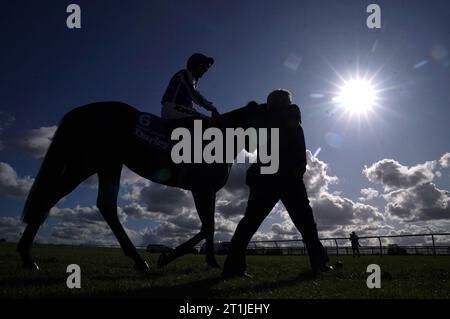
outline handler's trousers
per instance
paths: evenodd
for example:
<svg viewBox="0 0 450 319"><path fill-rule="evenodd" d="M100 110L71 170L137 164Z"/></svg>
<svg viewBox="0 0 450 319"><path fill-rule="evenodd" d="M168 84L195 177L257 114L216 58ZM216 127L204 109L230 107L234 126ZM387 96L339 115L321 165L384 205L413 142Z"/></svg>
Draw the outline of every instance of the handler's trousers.
<svg viewBox="0 0 450 319"><path fill-rule="evenodd" d="M227 258L224 265L223 274L226 275L230 274L241 275L245 273L246 267L246 261L245 254L247 246L249 242L264 220L268 215L279 200L283 203L296 228L300 231L304 243L307 249L311 266L313 270L318 270L325 266L329 259L326 252L319 239L316 224L314 220L312 209L309 202L305 186L301 179L296 179L287 183L279 183L252 185L245 214L238 225L231 241Z"/></svg>

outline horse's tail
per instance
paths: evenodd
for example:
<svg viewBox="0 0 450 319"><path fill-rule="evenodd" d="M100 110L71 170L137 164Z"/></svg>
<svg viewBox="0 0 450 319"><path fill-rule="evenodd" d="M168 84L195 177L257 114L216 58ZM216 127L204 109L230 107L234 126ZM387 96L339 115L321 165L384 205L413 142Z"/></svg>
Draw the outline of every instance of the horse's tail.
<svg viewBox="0 0 450 319"><path fill-rule="evenodd" d="M40 167L39 171L28 194L22 214L22 221L28 224L41 224L47 217L51 207L48 207L48 203L52 197L52 193L55 192L55 184L64 171L65 167L64 155L67 151L67 147L70 143L66 137L70 128L68 124L68 118L69 112L61 121L54 135Z"/></svg>

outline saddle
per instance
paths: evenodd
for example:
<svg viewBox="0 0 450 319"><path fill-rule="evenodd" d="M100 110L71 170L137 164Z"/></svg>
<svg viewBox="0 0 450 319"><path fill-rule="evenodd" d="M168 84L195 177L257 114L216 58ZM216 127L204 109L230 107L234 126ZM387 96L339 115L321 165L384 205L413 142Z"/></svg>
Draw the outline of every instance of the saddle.
<svg viewBox="0 0 450 319"><path fill-rule="evenodd" d="M171 140L171 136L172 132L175 128L184 127L192 132L194 127L194 118L187 118L172 120L163 119L150 113L141 112L137 116L133 124L133 133L136 140L148 151L154 154L152 165L158 168L152 176L152 180L158 182L168 185L189 189L196 183L200 181L196 176L196 170L192 170L193 164L184 163L176 164L172 162L171 155L172 146L179 142L176 140Z"/></svg>
<svg viewBox="0 0 450 319"><path fill-rule="evenodd" d="M183 127L188 129L192 134L195 118L185 118L170 120L161 118L151 113L141 112L137 117L135 123L133 123L134 135L149 148L158 148L159 150L168 152L170 157L170 152L173 145L177 143L177 141L172 141L171 138L172 131L176 128ZM209 127L210 123L205 123L205 119L203 124Z"/></svg>
<svg viewBox="0 0 450 319"><path fill-rule="evenodd" d="M157 148L161 150L170 152L170 149L172 142L170 138L173 123L169 121L149 113L142 112L137 116L137 120L133 124L133 132L140 142L142 142L146 147L153 148Z"/></svg>

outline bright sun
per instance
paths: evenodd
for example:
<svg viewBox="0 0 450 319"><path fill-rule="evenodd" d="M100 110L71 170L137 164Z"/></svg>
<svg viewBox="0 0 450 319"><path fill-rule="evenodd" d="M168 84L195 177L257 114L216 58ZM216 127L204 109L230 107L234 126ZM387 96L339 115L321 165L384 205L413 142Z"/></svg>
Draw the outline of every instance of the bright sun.
<svg viewBox="0 0 450 319"><path fill-rule="evenodd" d="M352 114L364 114L371 111L376 102L377 98L376 91L374 87L368 80L362 79L355 79L348 81L344 82L344 85L340 88L340 92L338 94L333 100L343 107L347 111Z"/></svg>

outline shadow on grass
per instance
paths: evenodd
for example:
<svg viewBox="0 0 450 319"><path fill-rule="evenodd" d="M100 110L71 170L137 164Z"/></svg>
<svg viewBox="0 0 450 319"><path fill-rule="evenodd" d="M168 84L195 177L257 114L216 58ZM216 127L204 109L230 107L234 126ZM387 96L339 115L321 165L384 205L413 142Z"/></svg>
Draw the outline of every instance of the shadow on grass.
<svg viewBox="0 0 450 319"><path fill-rule="evenodd" d="M198 298L213 298L213 287L222 281L220 278L208 278L197 281L193 281L177 285L163 287L159 286L144 288L115 291L99 291L88 293L80 293L76 292L63 295L56 296L56 298L60 298L64 299L68 298L93 299L91 298L100 299L175 299ZM48 296L48 297L55 298L55 296Z"/></svg>
<svg viewBox="0 0 450 319"><path fill-rule="evenodd" d="M25 277L19 277L3 279L0 281L3 288L12 287L18 287L23 288L39 286L47 286L55 284L65 284L66 278L62 277L51 277L45 276L33 277L29 275Z"/></svg>
<svg viewBox="0 0 450 319"><path fill-rule="evenodd" d="M235 287L229 291L228 295L240 294L247 292L260 292L271 291L297 285L309 281L320 280L320 276L315 275L312 271L304 271L298 274L298 276L284 279L279 281L259 282L253 285L251 281L259 278L251 279L245 279L249 282L247 284ZM236 280L235 278L231 280ZM237 280L242 280L241 278Z"/></svg>
<svg viewBox="0 0 450 319"><path fill-rule="evenodd" d="M260 282L254 283L254 280L259 278L249 279L234 279L225 281L219 277L207 278L188 282L171 286L158 286L134 289L131 286L130 289L117 291L106 291L98 290L89 292L77 291L71 291L65 294L59 295L50 294L41 296L45 298L57 298L66 299L70 298L89 299L182 299L190 298L195 299L203 299L226 298L229 296L238 295L248 292L262 292L269 291L296 285L300 283L319 279L310 271L305 271L295 277L275 282ZM91 279L103 279L106 281L117 280L117 278L102 276L96 276ZM230 287L219 287L227 283L238 284ZM147 278L142 277L142 280L151 280L153 276ZM129 276L124 279L131 279Z"/></svg>
<svg viewBox="0 0 450 319"><path fill-rule="evenodd" d="M35 276L28 275L24 277L20 277L1 279L0 281L2 288L13 288L18 287L23 288L40 286L44 287L53 285L57 285L65 287L67 278L67 277L36 276ZM112 276L104 275L92 276L88 279L91 281L110 282L115 282L127 280L127 281L131 281L148 280L155 279L161 276L160 274L150 275L146 277L138 274L136 275L121 275L123 276L111 275Z"/></svg>

